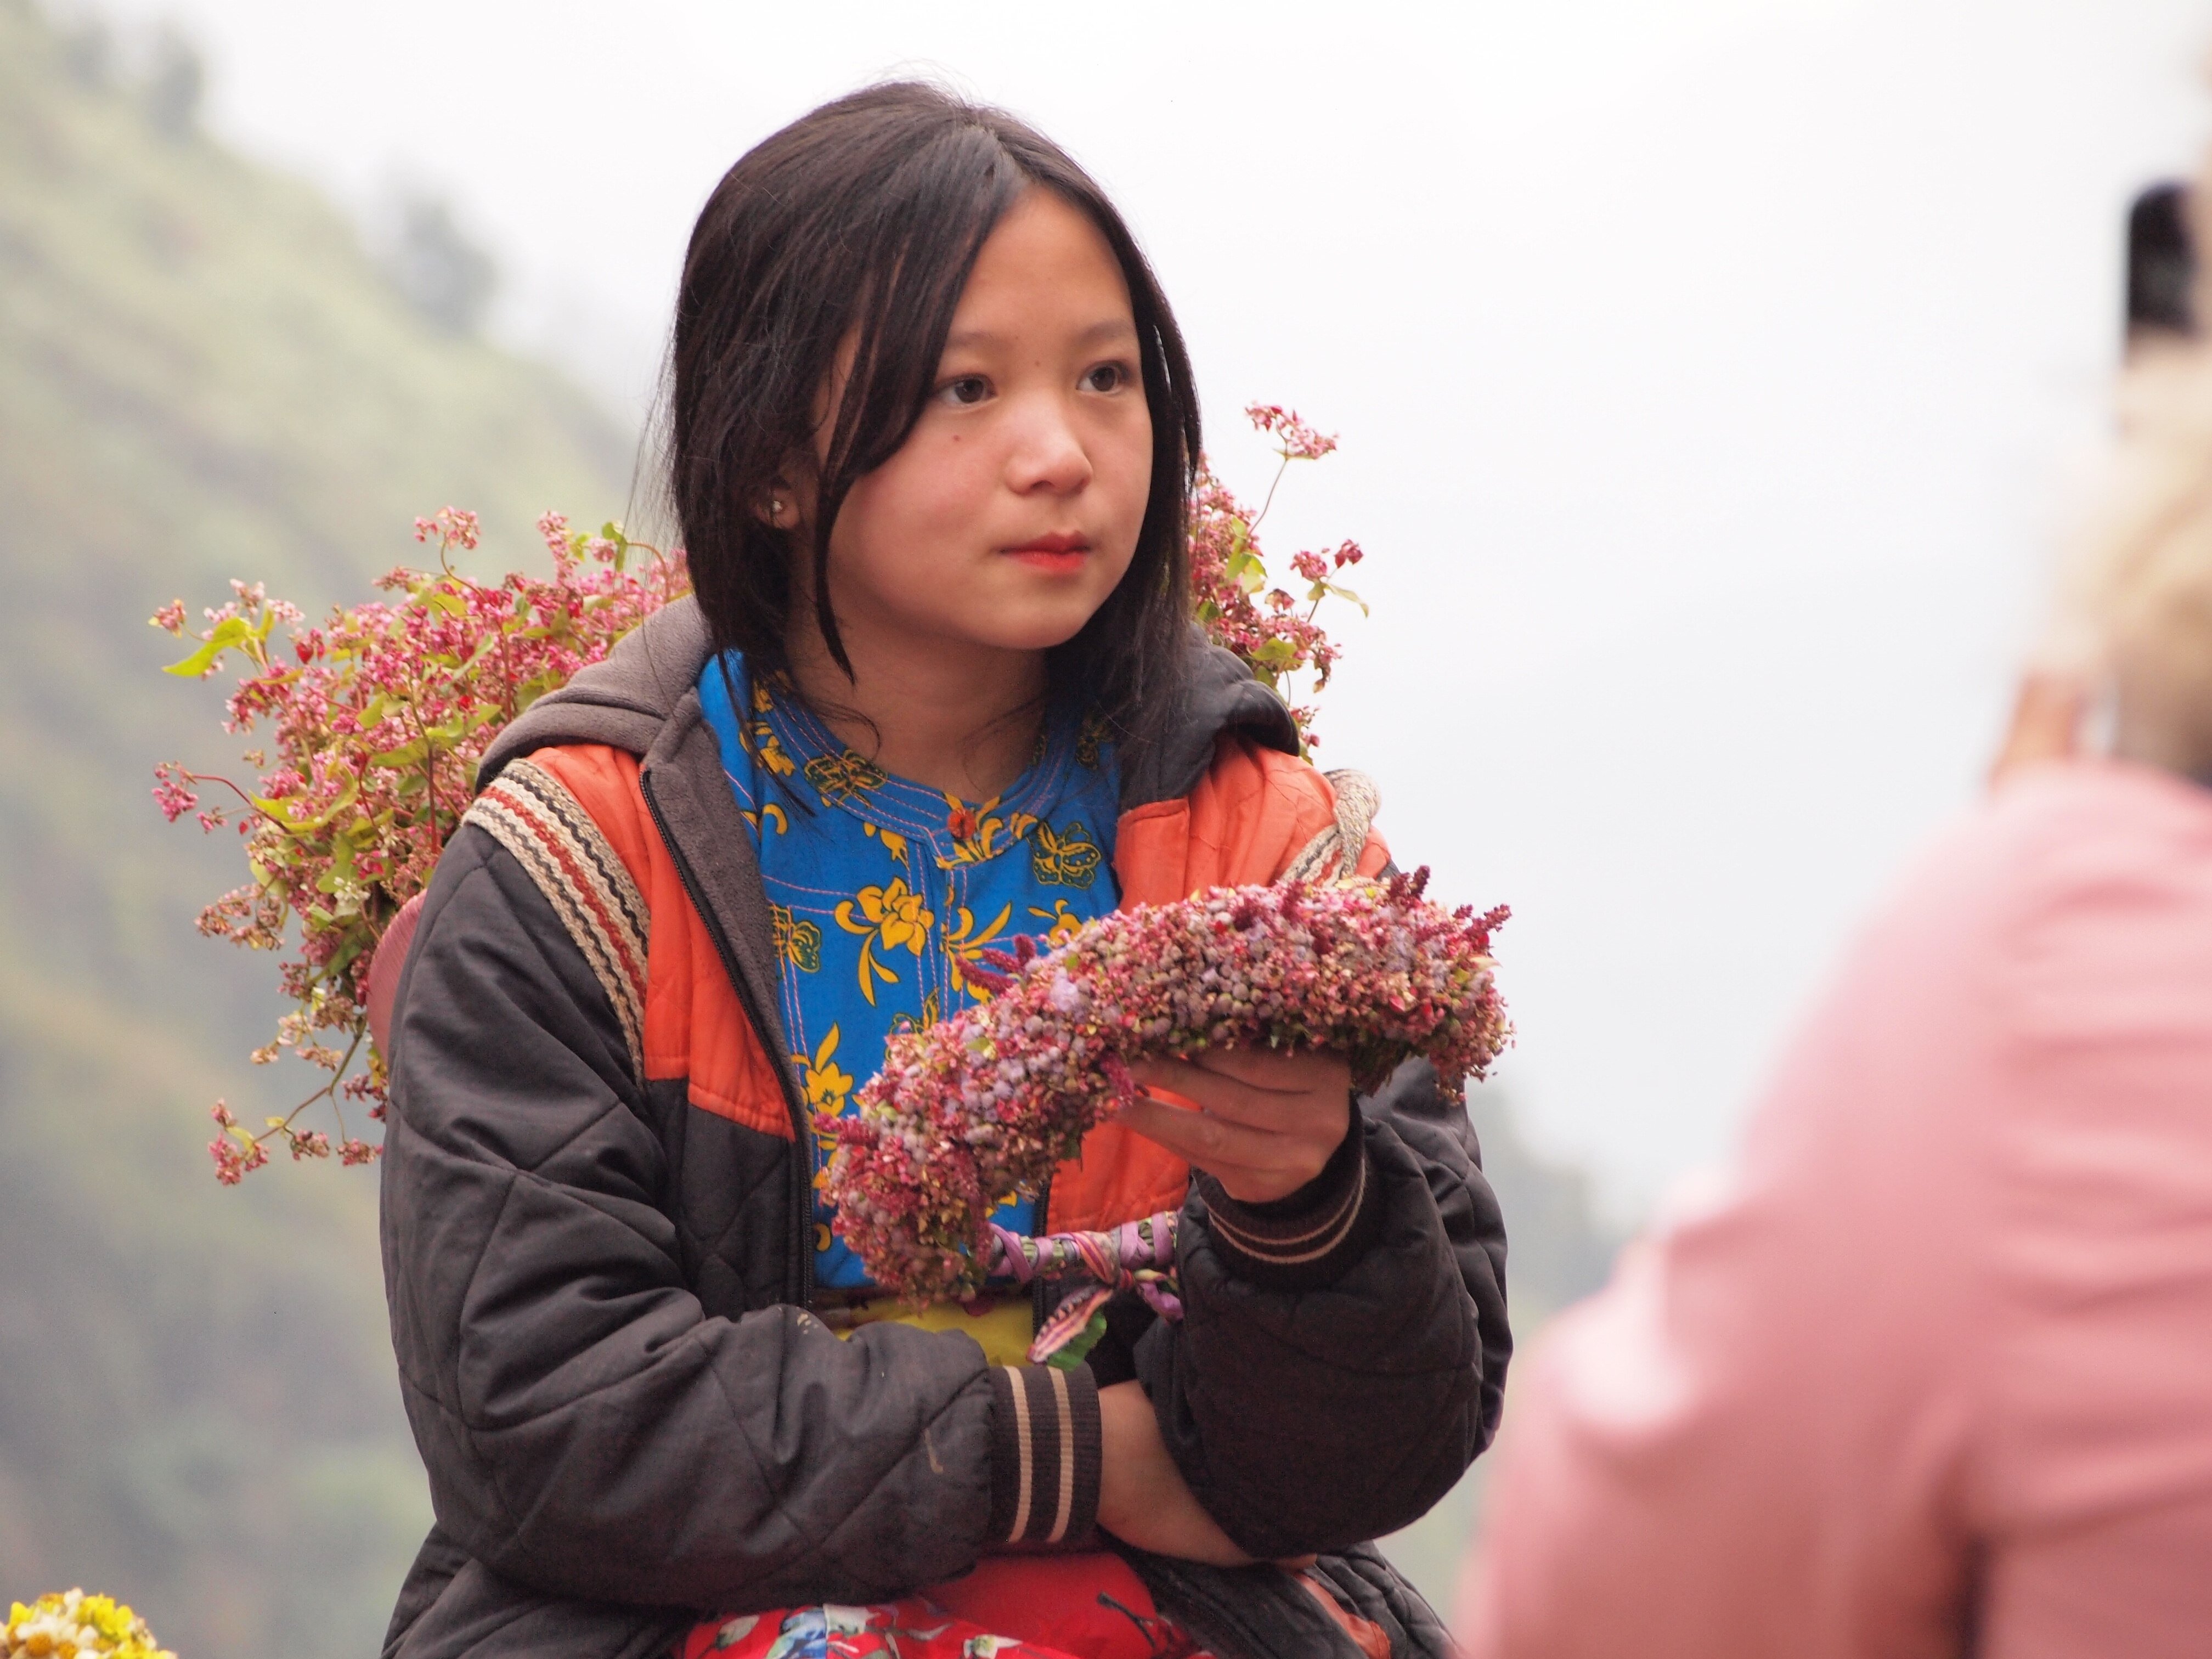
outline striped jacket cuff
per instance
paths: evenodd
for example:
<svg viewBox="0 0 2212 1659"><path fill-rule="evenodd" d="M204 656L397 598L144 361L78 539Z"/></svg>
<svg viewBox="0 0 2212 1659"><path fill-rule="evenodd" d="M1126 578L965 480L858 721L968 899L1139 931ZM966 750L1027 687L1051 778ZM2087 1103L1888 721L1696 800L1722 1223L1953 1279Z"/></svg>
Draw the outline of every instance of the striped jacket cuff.
<svg viewBox="0 0 2212 1659"><path fill-rule="evenodd" d="M1231 1273L1264 1289L1297 1291L1318 1288L1334 1282L1366 1252L1379 1223L1381 1188L1366 1152L1364 1119L1355 1103L1345 1139L1318 1176L1298 1191L1271 1203L1243 1204L1231 1198L1212 1176L1194 1170L1192 1183L1206 1206L1207 1233Z"/></svg>
<svg viewBox="0 0 2212 1659"><path fill-rule="evenodd" d="M1079 1547L1088 1540L1095 1525L1102 1464L1102 1429L1096 1383L1087 1365L1067 1368L1029 1365L994 1367L989 1374L993 1389L991 1540L1002 1545Z"/></svg>

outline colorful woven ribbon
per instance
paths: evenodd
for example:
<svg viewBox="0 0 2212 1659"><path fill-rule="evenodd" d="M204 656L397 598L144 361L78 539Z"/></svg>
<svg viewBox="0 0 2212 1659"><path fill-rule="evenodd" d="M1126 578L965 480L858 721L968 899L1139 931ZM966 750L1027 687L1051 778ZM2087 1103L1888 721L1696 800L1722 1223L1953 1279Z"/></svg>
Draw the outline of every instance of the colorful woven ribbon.
<svg viewBox="0 0 2212 1659"><path fill-rule="evenodd" d="M1085 1282L1068 1292L1041 1326L1029 1352L1030 1362L1070 1367L1080 1361L1103 1331L1103 1306L1118 1291L1134 1290L1163 1319L1180 1320L1182 1311L1174 1279L1178 1212L1164 1212L1109 1230L1026 1237L993 1224L989 1274L1011 1277L1026 1287L1042 1275L1047 1279L1081 1278Z"/></svg>

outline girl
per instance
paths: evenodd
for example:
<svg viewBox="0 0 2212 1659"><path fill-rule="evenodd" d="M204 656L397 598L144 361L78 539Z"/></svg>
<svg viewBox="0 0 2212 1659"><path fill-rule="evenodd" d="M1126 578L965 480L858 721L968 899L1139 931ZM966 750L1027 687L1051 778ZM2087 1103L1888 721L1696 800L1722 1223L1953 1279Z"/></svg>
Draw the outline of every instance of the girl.
<svg viewBox="0 0 2212 1659"><path fill-rule="evenodd" d="M1274 879L1304 853L1371 874L1388 854L1303 760L1282 705L1188 625L1183 523L1200 432L1186 356L1167 304L1120 216L1067 155L1017 121L925 87L896 84L823 107L743 157L714 191L691 238L674 325L670 486L697 588L504 733L428 896L394 1012L383 1232L395 1347L438 1518L398 1601L388 1656L1012 1653L1117 1658L1443 1653L1437 1620L1365 1541L1424 1513L1490 1438L1507 1358L1499 1222L1466 1122L1414 1064L1376 1099L1352 1099L1338 1056L1230 1054L1157 1062L1146 1076L1203 1109L1139 1104L1002 1221L1028 1231L1104 1228L1181 1208L1181 1324L1120 1299L1085 1364L1024 1364L1037 1304L1017 1292L915 1315L877 1297L818 1196L818 1119L844 1110L894 1028L936 1018L981 994L965 973L981 951L1220 883Z"/></svg>

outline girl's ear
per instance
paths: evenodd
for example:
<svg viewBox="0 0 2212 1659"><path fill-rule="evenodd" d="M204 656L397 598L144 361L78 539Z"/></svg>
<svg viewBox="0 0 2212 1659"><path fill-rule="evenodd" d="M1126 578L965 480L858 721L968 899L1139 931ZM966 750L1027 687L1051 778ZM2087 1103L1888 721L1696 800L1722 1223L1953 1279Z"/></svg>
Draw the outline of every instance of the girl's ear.
<svg viewBox="0 0 2212 1659"><path fill-rule="evenodd" d="M797 533L804 529L808 502L805 492L793 482L796 467L787 467L774 476L764 495L750 507L755 518L774 529L788 533Z"/></svg>

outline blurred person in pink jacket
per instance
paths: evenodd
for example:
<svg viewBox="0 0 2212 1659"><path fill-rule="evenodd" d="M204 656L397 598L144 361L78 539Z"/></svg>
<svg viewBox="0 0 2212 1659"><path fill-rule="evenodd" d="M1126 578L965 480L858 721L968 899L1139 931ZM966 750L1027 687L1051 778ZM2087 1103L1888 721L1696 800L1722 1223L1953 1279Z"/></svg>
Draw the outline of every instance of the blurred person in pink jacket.
<svg viewBox="0 0 2212 1659"><path fill-rule="evenodd" d="M2061 609L2071 625L2057 667L2030 677L1991 797L1930 850L1861 934L1781 1064L1729 1174L1626 1253L1607 1290L1559 1320L1516 1381L1480 1542L1464 1583L1460 1628L1472 1659L1813 1659L2200 1656L2212 1652L2212 349L2185 341L2136 352L2123 385L2119 477ZM2097 684L2112 710L2109 743L2084 751L2078 686Z"/></svg>

